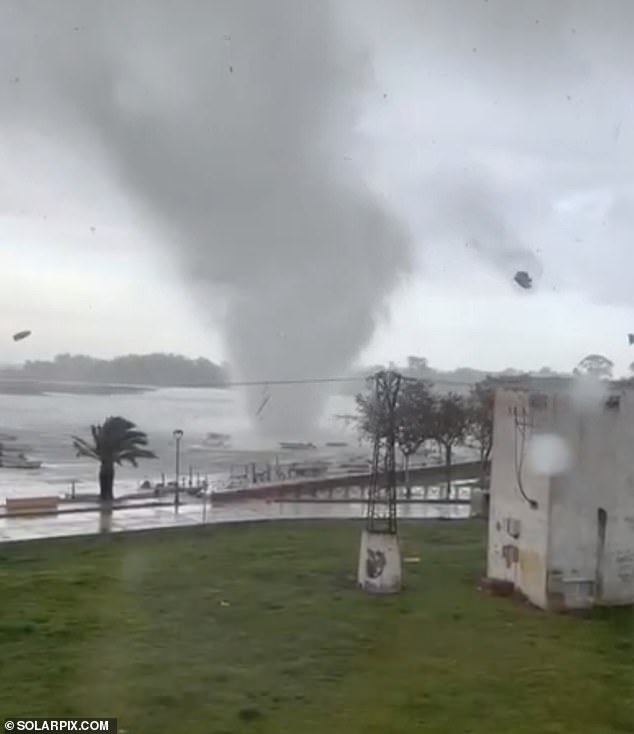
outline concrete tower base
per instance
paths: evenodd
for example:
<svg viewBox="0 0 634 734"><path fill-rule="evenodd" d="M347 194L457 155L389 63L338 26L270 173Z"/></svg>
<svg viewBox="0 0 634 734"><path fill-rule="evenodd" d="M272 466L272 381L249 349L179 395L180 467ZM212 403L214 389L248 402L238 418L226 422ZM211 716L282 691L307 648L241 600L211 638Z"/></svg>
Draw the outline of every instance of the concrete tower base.
<svg viewBox="0 0 634 734"><path fill-rule="evenodd" d="M379 594L396 593L401 590L401 561L398 535L389 533L378 533L364 530L361 539L358 572L358 583L366 592Z"/></svg>

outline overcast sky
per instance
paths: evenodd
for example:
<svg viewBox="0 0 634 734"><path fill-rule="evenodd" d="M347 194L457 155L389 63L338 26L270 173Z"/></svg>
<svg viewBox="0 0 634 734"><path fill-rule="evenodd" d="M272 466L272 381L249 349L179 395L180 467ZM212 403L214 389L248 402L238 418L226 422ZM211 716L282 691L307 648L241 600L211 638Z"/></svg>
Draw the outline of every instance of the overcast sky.
<svg viewBox="0 0 634 734"><path fill-rule="evenodd" d="M407 354L422 354L438 367L529 368L545 365L568 370L588 352L602 352L624 369L634 357L627 345L627 333L634 330L634 189L631 172L634 149L634 114L631 90L633 9L629 2L485 0L393 0L358 2L339 3L335 22L371 72L355 91L355 114L339 154L348 179L370 187L408 236L412 267L400 269L374 334L358 358L374 362L403 359ZM220 360L228 356L224 331L224 291L213 287L204 307L183 270L173 232L121 184L121 178L103 148L85 135L69 136L59 118L50 120L25 99L42 83L32 57L49 53L37 34L49 20L44 2L30 2L26 22L19 3L0 0L2 53L0 163L0 332L0 362L49 357L61 351L109 356L128 352L171 351ZM74 2L59 0L55 7L66 6L69 44L86 32L84 15L73 18ZM239 43L240 26L232 26L230 40L221 26L209 26L208 44ZM535 278L535 290L524 292L512 282L515 270L527 268ZM169 87L172 58L166 46L158 87ZM14 344L9 335L21 329L33 329L31 339ZM188 3L194 10L184 23L196 28L196 3ZM132 75L136 62L133 43L127 61ZM297 65L301 68L303 45L296 43Z"/></svg>

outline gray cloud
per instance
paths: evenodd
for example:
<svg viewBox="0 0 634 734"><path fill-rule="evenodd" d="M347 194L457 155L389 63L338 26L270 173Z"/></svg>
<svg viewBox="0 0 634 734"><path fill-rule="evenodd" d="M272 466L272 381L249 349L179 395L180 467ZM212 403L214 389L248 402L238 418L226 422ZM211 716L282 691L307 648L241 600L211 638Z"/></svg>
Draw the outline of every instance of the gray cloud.
<svg viewBox="0 0 634 734"><path fill-rule="evenodd" d="M328 374L344 368L372 334L376 314L409 263L405 236L355 177L367 162L353 153L358 140L351 133L360 93L370 88L366 125L380 147L378 179L430 257L443 248L442 257L469 274L474 260L464 256L466 241L508 282L516 266L543 271L539 288L574 289L603 302L633 303L629 273L634 266L631 167L634 150L634 110L629 102L629 79L634 58L630 37L634 6L626 0L538 0L532 4L517 0L375 0L326 3L148 2L6 2L0 8L0 62L8 77L0 87L0 103L7 124L15 111L46 135L57 134L94 156L96 142L127 190L165 230L181 254L183 269L204 310L222 319L230 355L243 378ZM319 396L288 391L289 411L310 414ZM372 90L367 78L370 61L381 85ZM230 307L218 315L216 297L220 292ZM269 403L284 413L286 398Z"/></svg>
<svg viewBox="0 0 634 734"><path fill-rule="evenodd" d="M373 334L376 316L409 263L407 238L374 194L365 189L346 162L358 97L365 86L367 70L363 53L346 39L336 19L335 3L276 0L272 2L144 2L100 4L76 2L14 4L5 31L5 61L21 81L5 92L5 104L16 103L69 139L96 138L121 181L154 218L162 222L203 309L210 308L219 290L229 299L222 326L230 360L241 379L329 376L344 372ZM321 394L316 390L277 392L264 415L275 430L302 429L316 414ZM252 397L253 409L261 399L259 390Z"/></svg>
<svg viewBox="0 0 634 734"><path fill-rule="evenodd" d="M629 273L634 265L634 252L629 245L634 224L626 212L634 210L630 168L634 152L634 110L629 101L629 78L634 60L634 48L628 35L634 19L634 6L625 0L597 3L592 0L524 3L519 0L455 0L422 3L402 0L397 13L386 2L374 2L366 23L367 36L374 38L384 85L389 88L392 110L375 105L376 118L369 125L384 149L381 162L387 187L398 188L399 207L428 252L444 248L454 253L454 271L471 268L464 244L476 242L482 258L506 278L511 278L516 264L542 272L542 287L582 290L588 298L602 302L633 303ZM620 203L606 208L599 218L591 211L606 200Z"/></svg>

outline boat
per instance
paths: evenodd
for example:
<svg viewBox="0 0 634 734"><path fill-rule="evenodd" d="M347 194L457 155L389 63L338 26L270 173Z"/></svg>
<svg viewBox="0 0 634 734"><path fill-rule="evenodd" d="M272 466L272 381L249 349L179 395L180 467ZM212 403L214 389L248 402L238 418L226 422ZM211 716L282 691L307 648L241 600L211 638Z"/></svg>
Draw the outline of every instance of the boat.
<svg viewBox="0 0 634 734"><path fill-rule="evenodd" d="M316 445L310 442L279 442L280 448L284 450L304 450L308 449L312 450L317 448Z"/></svg>
<svg viewBox="0 0 634 734"><path fill-rule="evenodd" d="M340 448L347 447L350 445L346 442L342 441L329 441L325 443L325 446L331 448Z"/></svg>
<svg viewBox="0 0 634 734"><path fill-rule="evenodd" d="M345 462L337 465L337 469L347 474L367 474L370 469L370 462Z"/></svg>
<svg viewBox="0 0 634 734"><path fill-rule="evenodd" d="M328 472L330 464L324 460L311 463L299 463L291 464L289 468L289 475L292 476L302 478L306 477L311 478L316 478L324 475Z"/></svg>
<svg viewBox="0 0 634 734"><path fill-rule="evenodd" d="M12 443L8 444L4 442L0 441L0 456L6 453L14 453L32 451L32 447L26 444L20 443Z"/></svg>
<svg viewBox="0 0 634 734"><path fill-rule="evenodd" d="M0 456L0 467L4 468L25 469L38 469L42 466L42 461L27 458L23 453L18 453L17 456L12 456L11 453L3 452Z"/></svg>
<svg viewBox="0 0 634 734"><path fill-rule="evenodd" d="M228 448L231 443L231 435L222 433L209 432L203 442L206 447L217 448Z"/></svg>

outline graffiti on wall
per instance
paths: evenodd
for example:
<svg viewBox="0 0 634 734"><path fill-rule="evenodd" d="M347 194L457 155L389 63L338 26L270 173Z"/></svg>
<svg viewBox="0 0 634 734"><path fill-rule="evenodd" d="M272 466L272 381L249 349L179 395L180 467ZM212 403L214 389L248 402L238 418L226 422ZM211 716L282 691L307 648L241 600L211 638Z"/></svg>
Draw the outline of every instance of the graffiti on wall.
<svg viewBox="0 0 634 734"><path fill-rule="evenodd" d="M519 548L515 545L511 545L507 544L502 547L502 556L506 563L507 568L510 568L511 565L517 563L519 559Z"/></svg>
<svg viewBox="0 0 634 734"><path fill-rule="evenodd" d="M386 557L384 551L368 549L367 551L366 564L366 571L368 578L375 579L381 576L386 566Z"/></svg>
<svg viewBox="0 0 634 734"><path fill-rule="evenodd" d="M634 579L634 549L628 549L630 550L617 551L615 558L616 572L619 579L622 583L631 583Z"/></svg>
<svg viewBox="0 0 634 734"><path fill-rule="evenodd" d="M519 539L521 532L521 525L519 520L512 518L508 518L505 523L505 528L508 535L515 539Z"/></svg>

